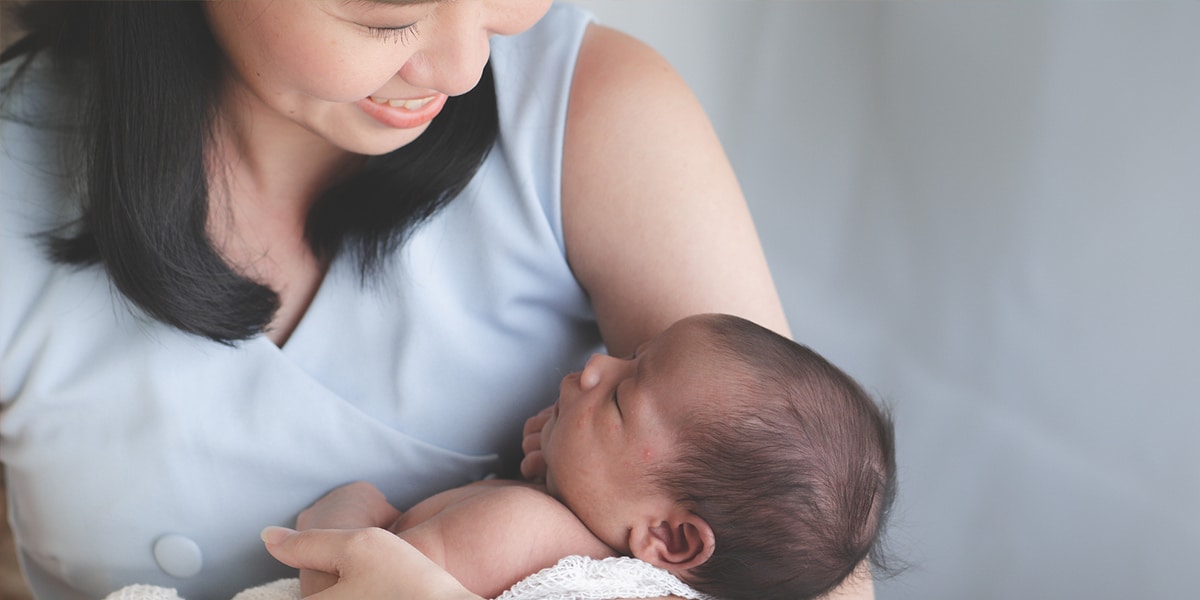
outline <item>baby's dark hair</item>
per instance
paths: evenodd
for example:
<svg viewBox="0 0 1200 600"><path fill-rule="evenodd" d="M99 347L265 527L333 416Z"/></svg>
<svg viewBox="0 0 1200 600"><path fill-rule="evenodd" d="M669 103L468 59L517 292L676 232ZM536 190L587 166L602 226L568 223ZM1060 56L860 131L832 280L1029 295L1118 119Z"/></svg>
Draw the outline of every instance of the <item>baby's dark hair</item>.
<svg viewBox="0 0 1200 600"><path fill-rule="evenodd" d="M890 417L852 378L808 348L746 320L728 315L706 315L702 319L716 357L712 372L731 379L731 385L724 385L726 409L693 415L686 434L679 441L679 456L659 477L659 486L707 522L715 534L715 551L707 562L689 571L687 579L699 590L729 600L741 598L758 600L816 598L843 583L866 558L879 564L879 539L896 492L894 433Z"/></svg>

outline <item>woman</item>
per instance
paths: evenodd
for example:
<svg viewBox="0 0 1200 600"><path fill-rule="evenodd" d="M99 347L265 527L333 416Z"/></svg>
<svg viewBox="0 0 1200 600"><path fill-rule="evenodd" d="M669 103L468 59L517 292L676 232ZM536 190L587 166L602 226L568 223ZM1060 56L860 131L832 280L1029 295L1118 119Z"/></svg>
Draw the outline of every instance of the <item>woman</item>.
<svg viewBox="0 0 1200 600"><path fill-rule="evenodd" d="M684 315L702 312L734 312L786 333L786 323L737 182L700 107L670 67L643 44L592 23L584 12L539 0L365 1L226 0L201 3L32 3L22 8L27 36L6 51L0 167L0 353L0 455L6 463L12 515L27 575L38 596L85 599L133 582L171 585L187 597L219 597L287 573L253 538L265 524L285 524L329 490L354 480L372 481L397 506L519 464L521 417L552 401L559 374L576 369L599 343L622 355ZM344 576L329 597L356 597L364 589L395 594L388 578L341 551L337 539L310 547L309 564ZM313 509L302 528L369 525L323 522Z"/></svg>

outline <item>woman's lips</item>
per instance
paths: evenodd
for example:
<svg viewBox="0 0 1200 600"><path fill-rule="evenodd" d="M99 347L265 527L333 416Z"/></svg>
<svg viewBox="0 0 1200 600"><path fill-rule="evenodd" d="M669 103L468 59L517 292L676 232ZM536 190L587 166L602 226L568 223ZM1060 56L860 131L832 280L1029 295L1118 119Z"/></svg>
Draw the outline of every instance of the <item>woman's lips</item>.
<svg viewBox="0 0 1200 600"><path fill-rule="evenodd" d="M447 99L446 94L436 94L428 97L413 99L388 99L373 96L360 100L355 103L362 111L387 127L399 129L408 129L425 125L438 115L444 106Z"/></svg>
<svg viewBox="0 0 1200 600"><path fill-rule="evenodd" d="M437 97L439 95L432 95L427 97L415 99L390 99L374 96L368 97L377 104L386 104L394 108L403 108L409 110L416 110L421 108Z"/></svg>

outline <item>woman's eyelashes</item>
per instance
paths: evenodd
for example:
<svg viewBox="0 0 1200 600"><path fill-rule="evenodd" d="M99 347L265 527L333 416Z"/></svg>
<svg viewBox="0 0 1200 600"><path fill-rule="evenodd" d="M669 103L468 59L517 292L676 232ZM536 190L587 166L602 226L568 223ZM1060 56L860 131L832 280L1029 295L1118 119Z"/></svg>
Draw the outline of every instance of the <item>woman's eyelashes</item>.
<svg viewBox="0 0 1200 600"><path fill-rule="evenodd" d="M405 44L409 43L418 33L416 23L406 25L397 27L380 27L364 26L369 33L380 40L387 42Z"/></svg>

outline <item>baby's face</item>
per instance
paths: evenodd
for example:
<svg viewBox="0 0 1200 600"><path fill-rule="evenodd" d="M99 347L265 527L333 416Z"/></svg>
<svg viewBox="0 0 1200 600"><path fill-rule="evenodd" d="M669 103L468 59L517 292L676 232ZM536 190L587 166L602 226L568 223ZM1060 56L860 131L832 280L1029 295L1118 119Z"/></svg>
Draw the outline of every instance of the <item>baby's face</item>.
<svg viewBox="0 0 1200 600"><path fill-rule="evenodd" d="M712 352L706 349L702 324L687 318L641 346L630 359L595 354L582 371L564 377L554 412L542 430L542 451L547 465L546 482L549 492L567 504L598 537L620 552L629 552L624 536L631 519L645 518L673 502L656 487L653 474L675 459L676 439L691 411L712 409L710 398L716 398L708 382L714 379Z"/></svg>

